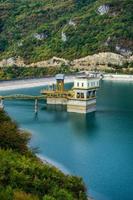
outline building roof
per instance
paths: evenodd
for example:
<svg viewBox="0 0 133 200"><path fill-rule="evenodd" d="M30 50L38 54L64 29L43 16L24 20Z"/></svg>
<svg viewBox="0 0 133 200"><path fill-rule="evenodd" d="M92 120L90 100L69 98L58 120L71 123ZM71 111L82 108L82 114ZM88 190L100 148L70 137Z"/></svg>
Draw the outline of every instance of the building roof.
<svg viewBox="0 0 133 200"><path fill-rule="evenodd" d="M64 80L65 76L64 74L57 74L56 76L56 80Z"/></svg>
<svg viewBox="0 0 133 200"><path fill-rule="evenodd" d="M80 79L85 80L100 79L98 77L92 76L78 76L77 78L76 76L76 81L77 79L82 80Z"/></svg>

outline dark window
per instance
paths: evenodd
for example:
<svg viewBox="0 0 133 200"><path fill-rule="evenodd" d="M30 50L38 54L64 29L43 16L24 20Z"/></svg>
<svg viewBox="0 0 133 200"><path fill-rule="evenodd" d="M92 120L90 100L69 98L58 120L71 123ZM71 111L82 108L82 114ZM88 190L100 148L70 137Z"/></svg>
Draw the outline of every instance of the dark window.
<svg viewBox="0 0 133 200"><path fill-rule="evenodd" d="M93 91L92 94L93 98L95 95L95 91Z"/></svg>
<svg viewBox="0 0 133 200"><path fill-rule="evenodd" d="M80 93L77 93L77 98L80 98Z"/></svg>
<svg viewBox="0 0 133 200"><path fill-rule="evenodd" d="M90 96L90 91L88 91L87 94L87 98L91 97Z"/></svg>
<svg viewBox="0 0 133 200"><path fill-rule="evenodd" d="M81 98L84 98L84 93L81 93Z"/></svg>

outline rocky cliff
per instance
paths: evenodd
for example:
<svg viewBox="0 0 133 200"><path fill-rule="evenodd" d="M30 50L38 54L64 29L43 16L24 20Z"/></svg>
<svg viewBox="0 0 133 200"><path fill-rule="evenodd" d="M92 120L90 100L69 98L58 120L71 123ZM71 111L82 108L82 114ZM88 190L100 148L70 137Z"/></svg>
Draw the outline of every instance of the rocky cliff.
<svg viewBox="0 0 133 200"><path fill-rule="evenodd" d="M102 53L95 54L93 55L89 55L83 58L77 59L70 61L62 58L54 57L48 60L46 60L39 62L28 64L24 63L24 60L19 57L18 58L14 57L6 59L4 59L1 61L0 62L0 67L6 67L15 65L19 67L57 67L61 67L62 65L66 65L71 67L72 68L84 69L88 69L88 70L97 68L98 69L106 69L111 66L115 66L122 67L127 63L129 63L133 62L133 56L126 57L119 54L117 54L109 52L104 52Z"/></svg>

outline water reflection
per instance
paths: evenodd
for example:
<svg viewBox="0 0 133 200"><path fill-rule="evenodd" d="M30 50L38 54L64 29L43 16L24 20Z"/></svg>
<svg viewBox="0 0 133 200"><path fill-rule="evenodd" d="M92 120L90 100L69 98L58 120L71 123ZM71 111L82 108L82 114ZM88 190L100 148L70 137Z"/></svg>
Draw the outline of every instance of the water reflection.
<svg viewBox="0 0 133 200"><path fill-rule="evenodd" d="M97 122L96 119L96 113L88 113L87 115L83 114L72 113L68 113L70 123L74 133L77 135L84 137L85 135L89 137L93 137L96 133L96 131L98 128Z"/></svg>
<svg viewBox="0 0 133 200"><path fill-rule="evenodd" d="M37 111L34 116L34 120L37 121L39 120L39 116L37 115L39 115Z"/></svg>
<svg viewBox="0 0 133 200"><path fill-rule="evenodd" d="M59 123L66 122L68 120L68 116L66 110L66 106L58 105L47 105L47 107L45 107L45 113L51 115L52 117L52 121L50 122L54 123L57 122L55 123Z"/></svg>

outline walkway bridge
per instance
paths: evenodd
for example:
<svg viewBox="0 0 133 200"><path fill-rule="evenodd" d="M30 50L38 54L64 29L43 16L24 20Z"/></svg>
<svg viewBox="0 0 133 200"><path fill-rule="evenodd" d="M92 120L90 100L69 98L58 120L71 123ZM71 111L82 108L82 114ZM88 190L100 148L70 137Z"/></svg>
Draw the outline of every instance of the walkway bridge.
<svg viewBox="0 0 133 200"><path fill-rule="evenodd" d="M18 100L16 99L21 100L32 100L39 99L37 100L41 99L45 99L45 96L43 95L35 96L31 95L19 94L14 94L12 95L0 96L0 100Z"/></svg>
<svg viewBox="0 0 133 200"><path fill-rule="evenodd" d="M42 99L45 100L46 98L46 96L45 95L41 95L35 96L31 95L19 94L12 94L14 95L10 95L0 96L0 108L3 109L4 107L4 100L34 100L35 102L35 113L37 113L38 109L38 100Z"/></svg>

